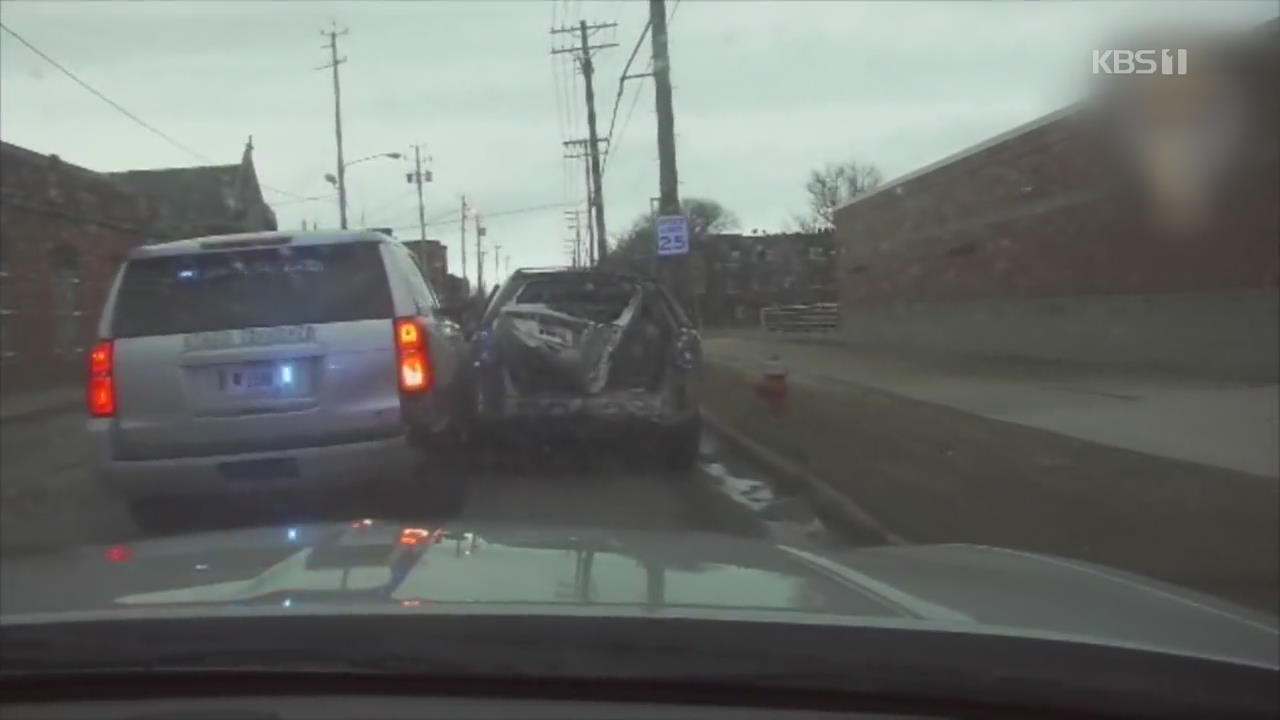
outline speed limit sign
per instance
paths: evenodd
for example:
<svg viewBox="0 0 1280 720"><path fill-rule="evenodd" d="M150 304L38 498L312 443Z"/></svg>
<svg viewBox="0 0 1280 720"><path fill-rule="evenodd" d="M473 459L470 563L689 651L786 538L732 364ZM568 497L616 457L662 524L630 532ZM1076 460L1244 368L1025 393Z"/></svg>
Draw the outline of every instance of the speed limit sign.
<svg viewBox="0 0 1280 720"><path fill-rule="evenodd" d="M688 222L686 217L682 215L674 216L661 216L657 218L656 227L657 253L660 256L680 255L689 253L689 243Z"/></svg>

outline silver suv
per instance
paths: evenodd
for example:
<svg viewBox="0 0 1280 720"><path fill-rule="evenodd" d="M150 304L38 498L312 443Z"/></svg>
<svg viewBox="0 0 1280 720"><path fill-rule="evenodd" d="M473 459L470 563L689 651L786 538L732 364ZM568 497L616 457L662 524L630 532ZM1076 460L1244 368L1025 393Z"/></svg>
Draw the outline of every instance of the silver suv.
<svg viewBox="0 0 1280 720"><path fill-rule="evenodd" d="M459 327L445 312L412 254L401 242L374 231L267 233L206 237L141 247L133 251L115 278L89 358L87 400L98 478L108 489L128 500L140 527L164 524L155 501L182 495L353 485L379 478L406 478L415 465L415 450L464 435L466 404L458 402L465 380L465 343Z"/></svg>

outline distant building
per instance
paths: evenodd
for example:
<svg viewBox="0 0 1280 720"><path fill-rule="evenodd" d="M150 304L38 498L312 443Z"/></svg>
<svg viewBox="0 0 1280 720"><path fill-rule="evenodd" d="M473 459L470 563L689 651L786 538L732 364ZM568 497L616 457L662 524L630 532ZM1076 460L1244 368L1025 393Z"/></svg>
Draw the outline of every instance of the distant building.
<svg viewBox="0 0 1280 720"><path fill-rule="evenodd" d="M401 241L411 252L426 276L428 281L441 301L447 303L458 302L466 297L465 284L460 287L457 283L462 280L448 273L447 246L437 240L405 240ZM393 228L376 227L367 229L394 237L395 235Z"/></svg>
<svg viewBox="0 0 1280 720"><path fill-rule="evenodd" d="M437 293L443 293L446 285L446 276L448 275L447 250L446 246L438 240L429 240L403 240L405 244L415 256L426 273L429 281Z"/></svg>
<svg viewBox="0 0 1280 720"><path fill-rule="evenodd" d="M237 165L101 173L8 143L0 142L0 373L4 392L82 380L85 350L96 337L99 312L122 259L138 245L197 235L276 229L275 215L263 200L253 164L251 142Z"/></svg>
<svg viewBox="0 0 1280 720"><path fill-rule="evenodd" d="M702 237L694 248L693 266L700 313L705 324L711 326L758 324L760 309L771 305L816 302L834 302L838 293L835 280L836 259L834 237L831 232L815 233L790 233L769 235L713 234Z"/></svg>
<svg viewBox="0 0 1280 720"><path fill-rule="evenodd" d="M252 156L253 147L251 138L246 145L240 162L235 164L114 172L105 175L133 191L153 197L161 210L154 231L163 237L173 239L205 235L274 230L278 229L275 214L264 200Z"/></svg>

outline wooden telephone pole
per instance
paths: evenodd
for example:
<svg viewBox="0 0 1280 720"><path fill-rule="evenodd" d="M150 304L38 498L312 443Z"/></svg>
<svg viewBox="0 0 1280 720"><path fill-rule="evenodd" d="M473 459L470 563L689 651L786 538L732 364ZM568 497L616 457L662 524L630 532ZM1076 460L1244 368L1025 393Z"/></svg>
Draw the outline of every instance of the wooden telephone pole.
<svg viewBox="0 0 1280 720"><path fill-rule="evenodd" d="M419 245L419 259L423 267L427 267L427 262L425 244L427 237L426 230L425 209L423 193L423 184L432 180L431 171L422 171L421 145L414 145L415 171L407 176L407 181L416 184L420 230L420 240L424 242Z"/></svg>
<svg viewBox="0 0 1280 720"><path fill-rule="evenodd" d="M483 262L484 256L482 240L485 235L485 229L481 224L479 212L477 210L473 215L475 222L476 248L475 246L477 269L477 286L482 295L487 295L487 291L484 281L484 275Z"/></svg>
<svg viewBox="0 0 1280 720"><path fill-rule="evenodd" d="M616 23L599 23L590 25L583 19L576 28L566 27L552 29L550 33L555 34L578 32L580 46L576 48L570 47L553 49L552 54L567 53L576 53L578 64L584 78L588 125L588 150L591 167L591 181L590 185L594 206L597 262L603 261L607 253L606 230L602 196L601 168L593 83L594 68L591 55L594 50L615 47L618 43L608 43L593 45L589 44L589 33L600 29L616 27Z"/></svg>
<svg viewBox="0 0 1280 720"><path fill-rule="evenodd" d="M348 33L346 28L339 31L335 22L329 31L320 31L329 38L328 44L323 47L331 51L331 62L317 69L332 69L332 77L334 97L335 129L337 152L337 164L336 183L339 197L340 225L343 230L348 228L346 192L341 113L341 99L339 73L339 65L346 62L346 58L338 58L337 38Z"/></svg>
<svg viewBox="0 0 1280 720"><path fill-rule="evenodd" d="M667 20L664 0L649 0L650 16L659 166L659 190L658 211L660 215L681 215L676 156ZM691 262L689 254L658 258L659 277L690 313L696 323L700 324L696 306L696 293L693 284Z"/></svg>
<svg viewBox="0 0 1280 720"><path fill-rule="evenodd" d="M466 231L467 207L467 202L464 194L461 199L460 222L460 241L461 263L461 272L465 283L467 279Z"/></svg>
<svg viewBox="0 0 1280 720"><path fill-rule="evenodd" d="M566 148L581 148L578 152L569 151L565 155L565 159L583 159L586 172L587 211L589 220L587 227L588 233L589 251L584 256L591 256L588 265L594 266L602 255L602 251L597 245L596 237L602 237L597 234L595 223L589 222L593 211L599 212L602 218L603 208L597 208L595 194L592 190L593 182L592 167L591 163L592 153L587 151L587 147L604 145L604 154L608 152L609 139L597 139L593 144L590 138L566 140L563 144Z"/></svg>

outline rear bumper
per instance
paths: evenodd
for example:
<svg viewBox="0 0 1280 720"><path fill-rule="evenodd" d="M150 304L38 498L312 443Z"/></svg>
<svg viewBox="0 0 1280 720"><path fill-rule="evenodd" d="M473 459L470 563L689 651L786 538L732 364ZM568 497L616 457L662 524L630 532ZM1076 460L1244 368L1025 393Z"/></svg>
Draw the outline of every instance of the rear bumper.
<svg viewBox="0 0 1280 720"><path fill-rule="evenodd" d="M684 424L698 416L698 403L690 402L681 407L674 406L656 393L604 393L604 395L584 397L503 397L500 401L482 406L476 422L484 425L503 424L519 424L582 425L604 428L648 427L669 427Z"/></svg>
<svg viewBox="0 0 1280 720"><path fill-rule="evenodd" d="M699 416L696 402L679 408L663 402L661 396L654 394L618 393L584 398L526 398L508 397L479 413L476 419L476 429L482 432L512 432L537 435L570 433L580 437L602 437L628 433L681 428L695 422Z"/></svg>
<svg viewBox="0 0 1280 720"><path fill-rule="evenodd" d="M276 451L224 455L140 460L114 460L100 446L95 470L100 484L114 495L131 500L160 496L195 495L233 495L276 490L333 490L356 487L379 478L405 477L413 471L417 453L402 435L380 440Z"/></svg>

